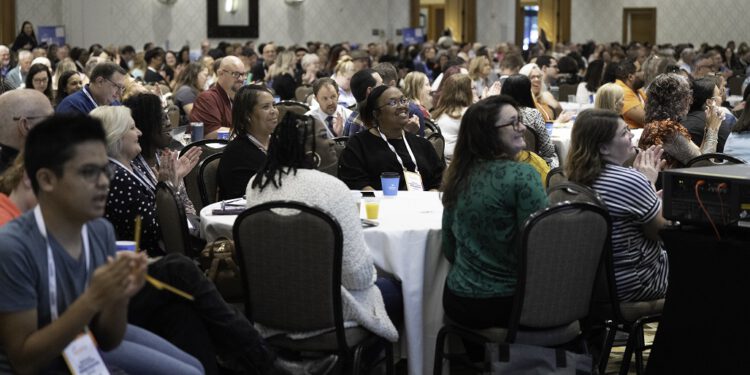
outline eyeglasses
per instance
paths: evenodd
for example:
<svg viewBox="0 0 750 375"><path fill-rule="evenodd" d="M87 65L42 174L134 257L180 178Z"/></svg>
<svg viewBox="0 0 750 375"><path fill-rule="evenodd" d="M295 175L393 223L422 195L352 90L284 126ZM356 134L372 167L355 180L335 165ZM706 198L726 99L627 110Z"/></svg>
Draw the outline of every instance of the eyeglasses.
<svg viewBox="0 0 750 375"><path fill-rule="evenodd" d="M125 86L123 85L118 84L107 78L103 78L110 83L116 88L118 92L122 92L125 90Z"/></svg>
<svg viewBox="0 0 750 375"><path fill-rule="evenodd" d="M78 169L77 174L87 181L93 183L98 181L101 174L104 174L110 182L115 174L116 166L109 163L104 166L91 165L87 165L82 167Z"/></svg>
<svg viewBox="0 0 750 375"><path fill-rule="evenodd" d="M223 71L231 75L234 79L238 79L242 78L243 79L247 77L248 73L246 72L234 72L226 70Z"/></svg>
<svg viewBox="0 0 750 375"><path fill-rule="evenodd" d="M44 77L46 78L36 79L31 80L35 83L45 84L49 81L48 78Z"/></svg>
<svg viewBox="0 0 750 375"><path fill-rule="evenodd" d="M514 131L521 132L523 129L523 124L522 122L519 118L518 120L508 123L494 126L497 130L498 129L509 126L512 126Z"/></svg>
<svg viewBox="0 0 750 375"><path fill-rule="evenodd" d="M406 105L410 102L409 101L406 97L402 96L403 97L397 98L399 99L393 98L389 100L384 104L376 108L380 109L386 106L395 107L399 105Z"/></svg>

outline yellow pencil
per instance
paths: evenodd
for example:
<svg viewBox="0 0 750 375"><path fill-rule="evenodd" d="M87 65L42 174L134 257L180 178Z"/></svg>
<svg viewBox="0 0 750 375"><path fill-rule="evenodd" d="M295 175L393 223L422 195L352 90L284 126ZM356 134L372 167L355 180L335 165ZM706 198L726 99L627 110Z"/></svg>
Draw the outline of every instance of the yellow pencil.
<svg viewBox="0 0 750 375"><path fill-rule="evenodd" d="M194 297L187 293L170 285L158 280L147 274L145 277L146 281L156 288L160 290L166 290L191 301L193 301ZM141 226L142 218L139 214L135 218L135 231L134 235L135 249L136 253L140 251L140 246Z"/></svg>
<svg viewBox="0 0 750 375"><path fill-rule="evenodd" d="M140 251L140 247L139 242L140 244L141 228L141 222L142 220L141 215L136 215L135 220L135 231L134 235L135 249L136 253Z"/></svg>

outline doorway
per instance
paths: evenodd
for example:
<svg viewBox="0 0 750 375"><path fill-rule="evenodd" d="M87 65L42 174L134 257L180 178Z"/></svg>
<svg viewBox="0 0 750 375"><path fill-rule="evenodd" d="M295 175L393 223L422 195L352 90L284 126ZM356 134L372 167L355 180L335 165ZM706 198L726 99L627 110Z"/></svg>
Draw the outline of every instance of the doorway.
<svg viewBox="0 0 750 375"><path fill-rule="evenodd" d="M476 0L411 0L411 27L422 27L428 40L436 41L442 34L445 29L450 29L454 40L458 42L472 42L476 40Z"/></svg>
<svg viewBox="0 0 750 375"><path fill-rule="evenodd" d="M7 45L9 48L14 41L17 33L15 23L15 0L0 0L0 44Z"/></svg>
<svg viewBox="0 0 750 375"><path fill-rule="evenodd" d="M623 30L622 39L624 45L633 42L647 43L651 45L655 44L656 40L656 8L623 8Z"/></svg>
<svg viewBox="0 0 750 375"><path fill-rule="evenodd" d="M515 44L520 46L525 50L538 42L538 38L544 33L547 42L553 44L561 42L568 42L570 38L571 12L571 0L516 0L516 23Z"/></svg>

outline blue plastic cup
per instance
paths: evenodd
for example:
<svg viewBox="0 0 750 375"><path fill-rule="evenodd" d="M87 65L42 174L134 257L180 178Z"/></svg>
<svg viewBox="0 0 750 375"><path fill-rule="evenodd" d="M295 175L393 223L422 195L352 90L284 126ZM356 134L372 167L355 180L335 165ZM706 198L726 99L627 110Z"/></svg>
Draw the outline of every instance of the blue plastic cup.
<svg viewBox="0 0 750 375"><path fill-rule="evenodd" d="M393 172L383 172L381 175L381 182L383 194L385 196L396 196L398 192L399 188L400 178L400 174Z"/></svg>
<svg viewBox="0 0 750 375"><path fill-rule="evenodd" d="M546 122L545 125L548 135L550 135L551 136L553 132L553 122Z"/></svg>
<svg viewBox="0 0 750 375"><path fill-rule="evenodd" d="M135 251L136 249L135 242L133 241L116 241L116 251Z"/></svg>

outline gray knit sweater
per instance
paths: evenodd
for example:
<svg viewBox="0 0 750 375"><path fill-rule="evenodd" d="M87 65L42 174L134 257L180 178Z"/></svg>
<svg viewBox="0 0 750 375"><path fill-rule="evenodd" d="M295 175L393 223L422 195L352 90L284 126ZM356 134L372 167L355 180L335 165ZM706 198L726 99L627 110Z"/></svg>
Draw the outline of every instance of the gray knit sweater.
<svg viewBox="0 0 750 375"><path fill-rule="evenodd" d="M348 327L353 322L390 341L394 342L398 340L398 332L387 315L381 293L375 285L377 274L369 251L365 243L356 202L345 183L332 176L315 170L299 169L297 173L284 176L280 188L269 185L260 192L256 189L251 188L254 177L249 182L246 190L247 208L271 201L283 200L300 202L315 206L327 212L340 223L343 234L342 283L342 295L343 315ZM292 338L310 336L302 334L290 334Z"/></svg>

